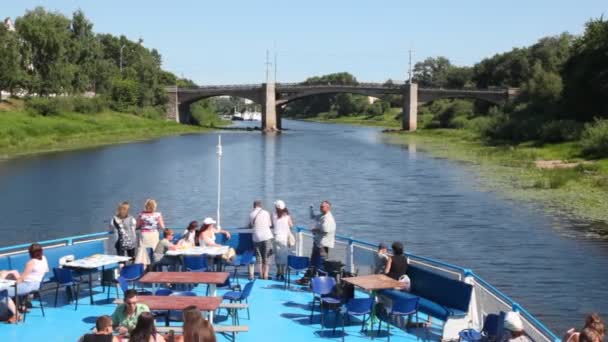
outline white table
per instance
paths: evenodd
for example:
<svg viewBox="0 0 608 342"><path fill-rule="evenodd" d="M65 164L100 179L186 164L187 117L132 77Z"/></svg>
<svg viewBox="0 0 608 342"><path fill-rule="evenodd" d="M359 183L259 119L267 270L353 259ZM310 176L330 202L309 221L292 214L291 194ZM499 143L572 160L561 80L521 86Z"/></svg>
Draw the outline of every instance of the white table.
<svg viewBox="0 0 608 342"><path fill-rule="evenodd" d="M11 287L15 287L16 281L12 280L4 279L0 279L0 291L9 290Z"/></svg>
<svg viewBox="0 0 608 342"><path fill-rule="evenodd" d="M97 254L92 256L68 262L63 265L65 267L87 269L95 269L109 265L125 262L131 260L131 258L123 256L101 254Z"/></svg>
<svg viewBox="0 0 608 342"><path fill-rule="evenodd" d="M125 262L131 260L130 257L102 254L97 254L81 259L79 259L63 264L63 267L78 269L84 269L88 271L90 299L91 306L94 304L93 298L92 281L92 271L102 267L102 269L106 266Z"/></svg>
<svg viewBox="0 0 608 342"><path fill-rule="evenodd" d="M166 255L173 256L179 256L184 255L193 256L202 255L217 256L222 255L228 252L229 246L200 247L197 246L193 247L181 248L179 247L175 250L170 250L166 252Z"/></svg>

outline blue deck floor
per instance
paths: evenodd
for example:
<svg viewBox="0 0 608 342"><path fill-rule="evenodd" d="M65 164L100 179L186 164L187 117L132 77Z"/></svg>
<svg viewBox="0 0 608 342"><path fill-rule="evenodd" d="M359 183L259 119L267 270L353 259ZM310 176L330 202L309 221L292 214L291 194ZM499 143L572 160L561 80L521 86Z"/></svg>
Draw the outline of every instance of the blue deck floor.
<svg viewBox="0 0 608 342"><path fill-rule="evenodd" d="M249 332L237 334L237 341L287 341L291 342L316 340L341 341L342 337L341 328L336 329L336 334L332 335L333 321L333 314L329 313L324 329L320 324L320 317L317 310L311 324L309 321L311 293L296 285L289 290L283 290L282 283L270 280L257 280L250 298L251 319L247 321L246 312L241 313L240 324L249 326ZM60 291L58 307L53 307L54 290L50 289L43 293L46 317L43 318L40 310L34 307L28 315L26 322L14 325L0 323L0 341L76 341L80 336L93 328L97 316L112 313L116 305L112 303L113 298L108 302L100 287L95 287L95 297L96 305L90 305L87 289L81 289L78 311L74 311L74 305L67 305L63 296L64 291ZM391 341L438 341L437 329L411 329L409 334L404 331L393 327L391 331ZM370 337L360 333L360 321L354 318L346 328L345 341L369 341ZM231 321L225 317L225 310L216 319L217 325L230 325ZM376 340L386 340L385 326L379 336L375 336ZM196 287L194 291L204 296L205 286ZM229 341L224 335L218 334L218 341ZM156 324L163 326L165 321L160 317ZM180 327L181 323L176 322L171 324ZM113 289L111 297L116 297ZM243 285L247 280L240 280ZM361 297L366 294L356 294ZM35 307L38 301L34 301ZM220 295L224 292L219 290Z"/></svg>

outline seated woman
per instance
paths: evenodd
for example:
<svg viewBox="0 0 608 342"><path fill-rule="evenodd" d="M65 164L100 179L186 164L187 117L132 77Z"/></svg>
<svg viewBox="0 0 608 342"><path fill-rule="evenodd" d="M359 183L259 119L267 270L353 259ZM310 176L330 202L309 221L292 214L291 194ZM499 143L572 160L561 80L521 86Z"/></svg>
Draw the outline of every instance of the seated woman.
<svg viewBox="0 0 608 342"><path fill-rule="evenodd" d="M183 245L194 246L196 243L196 237L197 233L198 223L197 221L191 221L186 229L182 235L178 243L180 245L185 244Z"/></svg>
<svg viewBox="0 0 608 342"><path fill-rule="evenodd" d="M183 311L183 332L181 336L175 336L174 341L177 342L187 342L191 341L204 342L216 342L215 334L212 325L206 320L202 316L196 306L188 306Z"/></svg>
<svg viewBox="0 0 608 342"><path fill-rule="evenodd" d="M399 280L401 276L406 274L408 263L407 257L404 254L404 248L402 242L394 242L391 246L393 252L393 256L388 259L386 265L386 269L385 271L386 275L396 280Z"/></svg>
<svg viewBox="0 0 608 342"><path fill-rule="evenodd" d="M155 323L155 319L152 313L148 312L144 312L139 315L136 325L134 329L130 334L129 339L130 342L164 342L165 340L163 336L156 331Z"/></svg>
<svg viewBox="0 0 608 342"><path fill-rule="evenodd" d="M154 251L155 263L155 267L170 266L176 265L178 260L177 257L173 256L166 255L167 251L176 249L176 246L172 242L174 235L173 230L168 228L163 231L164 233L164 237L157 245Z"/></svg>
<svg viewBox="0 0 608 342"><path fill-rule="evenodd" d="M17 280L17 295L20 296L28 295L30 293L39 289L44 276L49 270L47 259L43 254L43 250L42 246L36 243L32 243L28 249L30 259L26 264L22 274L15 270L0 272L0 278ZM25 310L25 304L19 308L21 311Z"/></svg>
<svg viewBox="0 0 608 342"><path fill-rule="evenodd" d="M219 247L223 245L216 243L216 233L222 233L228 240L231 237L229 232L215 226L216 221L209 217L208 217L203 220L203 224L199 232L198 237L198 242L200 246L207 247ZM222 254L222 259L231 262L235 255L235 252L233 248L229 248L227 252L223 256Z"/></svg>

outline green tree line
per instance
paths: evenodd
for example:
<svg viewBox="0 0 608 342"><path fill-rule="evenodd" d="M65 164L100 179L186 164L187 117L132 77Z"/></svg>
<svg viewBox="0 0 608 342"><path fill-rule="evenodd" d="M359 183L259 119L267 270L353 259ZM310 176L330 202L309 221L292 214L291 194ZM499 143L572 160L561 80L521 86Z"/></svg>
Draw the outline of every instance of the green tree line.
<svg viewBox="0 0 608 342"><path fill-rule="evenodd" d="M178 81L175 75L161 69L162 59L157 50L144 47L141 39L135 42L124 37L93 32L93 24L81 10L75 11L70 19L61 13L48 11L40 6L15 19L15 31L4 25L0 25L0 89L14 93L24 93L30 96L45 97L52 95L81 95L87 92L92 92L104 98L115 110L128 111L134 108L159 107L165 103L164 86L173 85Z"/></svg>
<svg viewBox="0 0 608 342"><path fill-rule="evenodd" d="M322 94L309 97L289 103L282 111L282 114L288 117L302 118L313 117L323 113L328 118L344 116L361 115L376 116L381 115L390 108L389 98L381 99L371 103L367 96L352 94ZM354 85L358 84L357 80L352 74L345 72L341 72L320 76L311 77L305 80L302 84L309 85L314 85L318 84L325 85L329 84L338 85Z"/></svg>
<svg viewBox="0 0 608 342"><path fill-rule="evenodd" d="M603 132L600 127L608 127L608 101L608 21L601 17L586 22L584 34L577 36L565 33L540 39L530 46L517 48L484 59L472 66L456 66L446 57L430 57L414 65L412 79L422 87L453 88L519 88L520 95L513 102L499 108L480 101L458 100L439 100L421 107L419 116L420 126L427 128L466 128L476 131L484 139L493 143L517 143L528 141L547 143L578 140L582 138L596 141L585 145L589 154L608 156L608 131ZM364 96L344 94L330 94L308 97L288 104L284 111L286 115L294 117L309 117L324 113L323 117L334 117L365 114L371 116L377 116L386 112L390 106L400 106L402 99L398 96L387 96L371 105ZM305 84L357 84L356 78L347 72L308 78Z"/></svg>

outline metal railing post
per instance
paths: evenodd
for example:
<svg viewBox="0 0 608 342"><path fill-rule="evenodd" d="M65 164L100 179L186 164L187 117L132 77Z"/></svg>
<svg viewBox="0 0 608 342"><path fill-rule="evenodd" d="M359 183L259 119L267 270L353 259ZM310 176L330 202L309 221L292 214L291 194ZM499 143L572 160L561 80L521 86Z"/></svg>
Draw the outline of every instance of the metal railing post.
<svg viewBox="0 0 608 342"><path fill-rule="evenodd" d="M348 241L348 246L346 255L347 267L350 273L354 275L355 270L354 257L354 242L352 237L350 237Z"/></svg>
<svg viewBox="0 0 608 342"><path fill-rule="evenodd" d="M297 241L296 252L297 256L302 256L303 252L303 228L299 227L296 228L297 232Z"/></svg>

